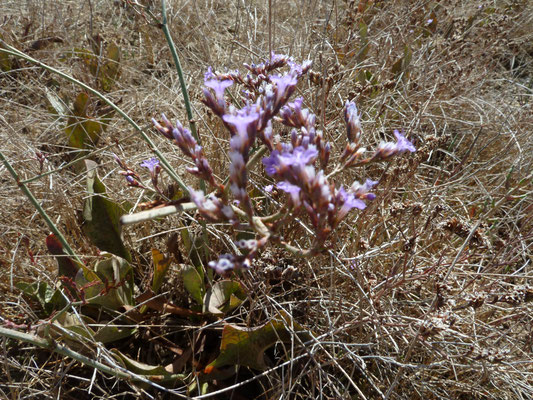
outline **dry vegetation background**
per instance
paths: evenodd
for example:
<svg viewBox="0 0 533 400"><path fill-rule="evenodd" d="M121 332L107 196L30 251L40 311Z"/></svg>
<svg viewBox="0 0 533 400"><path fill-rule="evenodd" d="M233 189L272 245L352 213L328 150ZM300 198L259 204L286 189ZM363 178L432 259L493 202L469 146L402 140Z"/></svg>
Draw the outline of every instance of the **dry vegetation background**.
<svg viewBox="0 0 533 400"><path fill-rule="evenodd" d="M362 113L364 140L369 146L391 137L392 129L402 129L418 148L415 154L341 175L339 183L370 177L380 181L375 202L346 221L329 253L311 260L292 259L282 252L265 252L251 271L240 278L249 299L224 321L255 328L283 309L317 338L312 344L278 344L266 352L272 369L265 374L242 367L236 375L210 381L208 391L222 390L212 398L366 399L533 399L532 184L533 7L529 1L422 1L272 0L272 49L301 61L311 58L313 74L301 80L297 91L316 114L338 157L346 142L342 110L345 99L354 99ZM85 0L81 1L3 0L0 4L0 38L7 43L101 91L100 85L75 51L116 44L120 50L120 76L106 95L149 133L160 149L186 180L185 161L178 150L152 130L150 120L163 112L172 119L187 120L176 72L162 32L130 1ZM209 65L222 72L242 67L242 62L260 62L268 55L268 1L189 1L175 0L168 3L169 25L184 68L199 131L221 177L226 169L227 133L201 103L203 75ZM9 56L0 58L0 149L24 180L68 163L74 150L68 147L63 120L53 113L46 95L52 90L69 105L81 89L29 62ZM2 337L0 353L0 398L171 398L183 395L198 376L193 374L169 392L112 378L71 359ZM0 324L37 324L44 317L37 304L21 294L16 282L57 281L57 264L44 246L48 228L2 165L0 169ZM154 365L168 365L194 345L194 353L183 361L182 372L199 371L217 355L223 321L209 322L156 313L133 337L104 346L86 343L83 353L100 360L112 346L138 360ZM79 216L85 195L85 174L66 168L28 184L31 190L79 254L88 262L98 254L80 229ZM114 152L149 179L138 165L152 153L123 119L114 114L93 155L111 199L136 203L146 200L140 190L127 188L110 153ZM167 238L180 227L176 216L125 228L125 241L133 253L136 284L142 289L151 277L151 248L166 252ZM163 288L166 298L186 308L188 303L173 262L170 278ZM212 254L228 251L219 226L210 241ZM251 180L258 185L267 184L259 167ZM155 15L159 16L159 1L150 2ZM95 100L88 112L96 112L101 105ZM42 168L35 154L46 154ZM162 187L172 182L164 175Z"/></svg>

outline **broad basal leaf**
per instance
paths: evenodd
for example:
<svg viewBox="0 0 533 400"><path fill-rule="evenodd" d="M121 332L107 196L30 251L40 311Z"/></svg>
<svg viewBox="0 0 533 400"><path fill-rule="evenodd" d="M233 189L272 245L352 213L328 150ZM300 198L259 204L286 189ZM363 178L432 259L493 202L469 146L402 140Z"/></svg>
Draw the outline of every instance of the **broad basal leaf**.
<svg viewBox="0 0 533 400"><path fill-rule="evenodd" d="M116 349L112 349L111 351L114 355L116 360L125 368L135 374L139 375L148 380L162 384L171 386L183 381L186 377L186 375L169 373L163 366L159 366L149 365L132 359Z"/></svg>
<svg viewBox="0 0 533 400"><path fill-rule="evenodd" d="M108 45L107 50L107 58L103 64L101 65L99 78L101 86L104 91L111 91L115 82L119 75L120 59L120 48L113 42Z"/></svg>
<svg viewBox="0 0 533 400"><path fill-rule="evenodd" d="M123 258L128 261L132 261L130 254L124 245L121 236L121 227L119 222L120 216L126 212L122 206L110 200L106 196L106 190L103 184L99 179L96 172L97 164L93 161L89 160L85 160L87 171L87 188L88 196L85 201L83 213L83 230L93 244L101 250L109 252Z"/></svg>
<svg viewBox="0 0 533 400"><path fill-rule="evenodd" d="M69 142L69 146L79 149L85 149L92 145L96 144L100 135L104 128L101 122L95 119L90 118L87 114L87 109L89 105L89 97L87 93L81 92L76 98L73 105L72 115L68 118L65 130Z"/></svg>
<svg viewBox="0 0 533 400"><path fill-rule="evenodd" d="M185 289L188 291L191 296L198 304L202 305L205 292L205 287L204 280L200 274L198 273L197 268L191 265L181 264L181 274Z"/></svg>
<svg viewBox="0 0 533 400"><path fill-rule="evenodd" d="M105 259L98 262L95 266L95 272L103 283L106 285L105 291L105 295L100 297L97 303L112 309L117 309L125 305L134 305L133 294L134 288L132 267L129 262L122 258L111 254L103 254Z"/></svg>
<svg viewBox="0 0 533 400"><path fill-rule="evenodd" d="M306 331L286 313L281 313L275 318L261 327L253 328L245 328L230 324L225 325L223 330L219 356L205 368L205 372L209 373L215 368L231 365L239 365L259 370L263 370L267 368L264 358L264 351L279 341L287 343L300 340L304 342L311 339L311 335Z"/></svg>
<svg viewBox="0 0 533 400"><path fill-rule="evenodd" d="M217 315L222 315L231 311L236 308L246 299L246 295L240 284L236 281L227 280L223 280L214 283L211 289L208 290L203 300L204 312L208 312Z"/></svg>
<svg viewBox="0 0 533 400"><path fill-rule="evenodd" d="M16 283L16 285L22 292L38 301L47 315L49 315L53 312L61 309L66 306L67 302L60 290L55 287L49 285L47 282L42 281L40 282L27 283L23 282Z"/></svg>

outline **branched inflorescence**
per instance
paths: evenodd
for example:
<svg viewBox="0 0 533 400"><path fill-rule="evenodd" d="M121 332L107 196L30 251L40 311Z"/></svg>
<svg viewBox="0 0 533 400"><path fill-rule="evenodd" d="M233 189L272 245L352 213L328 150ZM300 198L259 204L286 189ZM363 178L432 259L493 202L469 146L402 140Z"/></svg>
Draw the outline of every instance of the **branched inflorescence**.
<svg viewBox="0 0 533 400"><path fill-rule="evenodd" d="M322 131L316 129L316 115L303 106L304 100L301 96L289 102L300 77L310 70L310 61L299 65L287 56L273 54L270 61L259 64L244 64L248 71L246 77L236 71L224 74L215 74L210 67L205 75L204 103L219 117L230 134L228 154L230 161L228 182L224 184L217 181L202 148L187 129L177 122L175 126L163 115L162 122L153 120L156 129L167 138L173 141L194 164L188 171L212 185L213 193L209 195L189 187L191 200L195 203L201 216L212 222L228 222L235 226L247 226L255 231L257 239L235 242L242 254L224 254L208 264L218 273L226 274L235 269L249 268L254 257L270 242L281 245L296 255L311 256L323 251L332 233L352 209L365 209L367 201L376 198L371 191L378 182L368 179L362 184L356 181L350 187L336 186L333 177L348 168L389 159L398 154L415 151L414 145L398 131L393 131L397 141L380 143L372 154L362 147L362 129L360 115L354 102L347 101L344 110L348 143L335 166L328 171L331 148ZM286 206L273 215L258 215L249 196L248 171L252 166L251 150L256 150L258 140L269 154L262 159L265 172L274 181L262 189L270 193L274 188L286 193ZM284 241L284 228L296 218L308 220L314 234L309 248L302 250ZM234 83L245 87L241 105L229 104L224 94ZM289 138L283 139L275 125L280 123L291 129ZM289 67L286 73L273 73L283 67ZM229 192L233 197L233 203L229 197Z"/></svg>

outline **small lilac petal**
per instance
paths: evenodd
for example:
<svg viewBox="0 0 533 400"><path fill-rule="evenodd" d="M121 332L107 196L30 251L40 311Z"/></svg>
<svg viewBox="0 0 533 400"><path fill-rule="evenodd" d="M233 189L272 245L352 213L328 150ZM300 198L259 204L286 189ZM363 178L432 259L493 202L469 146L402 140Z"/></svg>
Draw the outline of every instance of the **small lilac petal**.
<svg viewBox="0 0 533 400"><path fill-rule="evenodd" d="M398 152L403 152L407 151L411 152L415 152L416 150L415 146L397 130L394 130L394 134L396 138L397 142L396 147Z"/></svg>
<svg viewBox="0 0 533 400"><path fill-rule="evenodd" d="M378 184L378 181L375 181L370 179L366 179L364 186L366 188L369 190L373 188L374 186Z"/></svg>
<svg viewBox="0 0 533 400"><path fill-rule="evenodd" d="M212 71L212 67L209 66L205 74L204 75L204 81L206 81L210 80L214 78L214 75Z"/></svg>
<svg viewBox="0 0 533 400"><path fill-rule="evenodd" d="M225 122L234 126L239 136L243 137L247 136L248 127L259 120L259 113L252 112L252 113L245 115L235 115L227 114L222 117Z"/></svg>
<svg viewBox="0 0 533 400"><path fill-rule="evenodd" d="M314 145L308 145L308 147L306 148L302 146L297 147L291 152L285 152L279 156L282 162L287 165L300 166L308 165L314 161L318 155L318 151Z"/></svg>
<svg viewBox="0 0 533 400"><path fill-rule="evenodd" d="M264 187L264 190L269 193L271 193L273 189L273 185L268 185Z"/></svg>
<svg viewBox="0 0 533 400"><path fill-rule="evenodd" d="M265 170L269 176L273 176L277 171L277 167L281 166L280 165L279 158L279 152L276 150L274 150L269 157L265 157L261 160L265 168Z"/></svg>
<svg viewBox="0 0 533 400"><path fill-rule="evenodd" d="M211 79L204 82L205 86L210 88L214 90L217 100L220 101L224 99L224 93L227 88L233 85L233 81L229 80L223 80Z"/></svg>
<svg viewBox="0 0 533 400"><path fill-rule="evenodd" d="M235 256L228 254L222 254L217 261L209 261L208 266L214 269L217 274L223 275L232 270L235 269Z"/></svg>
<svg viewBox="0 0 533 400"><path fill-rule="evenodd" d="M284 191L290 195L293 202L296 207L299 207L301 203L299 195L301 190L301 188L286 181L283 181L276 184L277 188Z"/></svg>
<svg viewBox="0 0 533 400"><path fill-rule="evenodd" d="M142 167L146 168L152 173L154 173L157 167L159 167L159 163L160 163L158 159L154 157L151 158L143 161L140 165Z"/></svg>
<svg viewBox="0 0 533 400"><path fill-rule="evenodd" d="M282 182L277 183L276 187L281 190L282 190L287 193L292 194L298 194L301 190L301 188L286 181L282 181Z"/></svg>

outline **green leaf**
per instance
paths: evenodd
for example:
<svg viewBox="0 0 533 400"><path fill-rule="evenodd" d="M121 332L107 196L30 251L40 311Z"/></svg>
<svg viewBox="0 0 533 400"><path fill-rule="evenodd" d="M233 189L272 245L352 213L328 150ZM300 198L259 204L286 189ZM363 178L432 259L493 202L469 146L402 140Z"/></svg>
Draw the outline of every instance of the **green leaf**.
<svg viewBox="0 0 533 400"><path fill-rule="evenodd" d="M24 294L38 301L47 315L50 315L53 311L63 309L67 303L60 290L54 287L50 287L47 282L40 281L42 282L35 282L31 283L19 282L16 285Z"/></svg>
<svg viewBox="0 0 533 400"><path fill-rule="evenodd" d="M235 309L246 299L246 295L240 283L236 281L227 280L223 280L214 283L211 289L208 290L204 297L203 303L204 311L217 315L223 315Z"/></svg>
<svg viewBox="0 0 533 400"><path fill-rule="evenodd" d="M78 289L83 295L85 300L87 300L92 304L98 304L98 300L101 296L101 292L105 289L105 285L101 280L96 273L84 265L81 265L81 267L77 274L75 278L75 282Z"/></svg>
<svg viewBox="0 0 533 400"><path fill-rule="evenodd" d="M117 327L113 325L109 325L101 328L94 334L94 339L97 341L105 344L119 340L129 337L134 334L138 330L135 328L121 327Z"/></svg>
<svg viewBox="0 0 533 400"><path fill-rule="evenodd" d="M106 193L105 187L98 177L96 172L97 164L93 161L89 160L85 160L87 171L87 186L88 196L85 201L83 213L83 230L93 244L101 250L109 252L123 258L128 261L132 261L130 254L124 245L121 236L121 227L119 221L120 217L126 212L121 206L105 197Z"/></svg>
<svg viewBox="0 0 533 400"><path fill-rule="evenodd" d="M169 257L165 257L160 251L156 249L152 249L152 255L154 270L153 274L152 287L152 292L157 293L163 283L165 277L169 268L171 260Z"/></svg>
<svg viewBox="0 0 533 400"><path fill-rule="evenodd" d="M8 54L4 53L0 53L0 70L6 72L10 71L12 68L12 64ZM4 39L3 35L0 34L0 39ZM0 48L5 48L1 45L0 43Z"/></svg>
<svg viewBox="0 0 533 400"><path fill-rule="evenodd" d="M358 61L361 62L365 60L368 53L370 49L370 46L368 38L368 27L364 21L359 22L359 29L360 45L359 50L357 56Z"/></svg>
<svg viewBox="0 0 533 400"><path fill-rule="evenodd" d="M121 364L125 368L135 374L140 375L147 379L157 383L172 386L184 380L186 376L182 374L174 374L169 372L162 366L155 366L147 364L134 360L120 352L118 349L111 349L111 351L114 355L117 362Z"/></svg>
<svg viewBox="0 0 533 400"><path fill-rule="evenodd" d="M203 277L199 274L197 270L194 266L190 265L182 264L181 274L185 289L189 292L194 301L201 305L203 304L203 300L205 293L205 288L204 281Z"/></svg>
<svg viewBox="0 0 533 400"><path fill-rule="evenodd" d="M391 72L397 77L403 74L404 79L407 77L408 69L412 59L412 50L407 44L404 48L404 52L403 56L394 63L391 68Z"/></svg>
<svg viewBox="0 0 533 400"><path fill-rule="evenodd" d="M103 64L100 69L100 74L99 79L103 90L107 92L112 90L115 82L119 75L120 59L120 48L113 42L108 45L107 52L107 60Z"/></svg>
<svg viewBox="0 0 533 400"><path fill-rule="evenodd" d="M103 326L96 331L88 325L95 325L96 321L87 316L82 316L83 322L80 322L79 317L71 313L65 312L56 319L55 323L59 324L64 328L76 333L83 337L90 339L94 338L98 342L104 343L104 344L123 339L132 335L137 330L134 328L117 327L112 325ZM66 337L59 336L64 339Z"/></svg>
<svg viewBox="0 0 533 400"><path fill-rule="evenodd" d="M205 372L210 373L214 368L218 368L229 365L238 365L247 367L258 370L263 370L267 368L264 358L264 351L279 341L289 343L295 340L293 336L297 336L301 341L307 341L311 339L311 335L306 331L286 313L282 312L271 321L260 327L252 328L245 328L230 324L225 325L223 330L219 356L211 363L206 367Z"/></svg>
<svg viewBox="0 0 533 400"><path fill-rule="evenodd" d="M96 75L96 74L98 70L98 58L94 53L89 50L81 48L76 48L75 50L75 54L81 59L87 68L88 68L92 75Z"/></svg>
<svg viewBox="0 0 533 400"><path fill-rule="evenodd" d="M68 118L65 130L68 138L69 146L79 149L85 149L88 147L97 143L100 135L103 132L104 128L103 124L99 120L91 119L87 114L87 110L90 103L88 93L80 92L76 98L73 105L72 115Z"/></svg>
<svg viewBox="0 0 533 400"><path fill-rule="evenodd" d="M132 267L129 262L122 258L112 254L107 253L102 255L106 258L95 265L95 272L103 283L107 284L106 294L96 301L98 303L112 309L117 309L125 305L134 305L133 294L134 288Z"/></svg>

